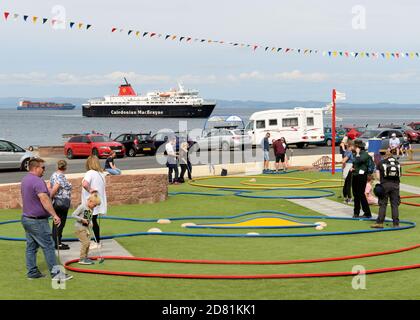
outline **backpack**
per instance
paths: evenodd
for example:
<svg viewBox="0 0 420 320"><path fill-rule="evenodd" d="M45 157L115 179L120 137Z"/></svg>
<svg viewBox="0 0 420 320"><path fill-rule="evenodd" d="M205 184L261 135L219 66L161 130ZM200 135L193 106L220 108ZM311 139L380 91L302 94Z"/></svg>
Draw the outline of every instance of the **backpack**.
<svg viewBox="0 0 420 320"><path fill-rule="evenodd" d="M371 156L368 157L367 168L367 174L371 175L372 174L375 172L376 166Z"/></svg>
<svg viewBox="0 0 420 320"><path fill-rule="evenodd" d="M384 170L384 178L396 178L400 177L401 173L401 166L398 161L393 158L388 158L388 159L384 161L382 165Z"/></svg>

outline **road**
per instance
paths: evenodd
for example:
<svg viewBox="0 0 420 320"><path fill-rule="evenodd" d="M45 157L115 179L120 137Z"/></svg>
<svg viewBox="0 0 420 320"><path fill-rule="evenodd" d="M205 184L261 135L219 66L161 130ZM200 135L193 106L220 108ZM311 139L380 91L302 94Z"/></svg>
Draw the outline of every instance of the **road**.
<svg viewBox="0 0 420 320"><path fill-rule="evenodd" d="M260 149L253 149L253 154L246 153L246 160L243 152L238 150L221 152L223 151L218 151L206 152L202 151L197 154L197 159L199 164L208 164L231 163L261 161L262 157ZM143 169L154 168L161 168L165 166L165 160L163 156L159 157L138 155L137 157L131 158L127 157L120 159L115 159L116 166L123 170ZM302 149L294 149L288 150L288 156L291 157L291 150L293 150L293 156L330 154L331 147L323 147L309 146L308 148ZM12 183L19 182L26 173L15 170L0 170L0 183ZM69 164L67 173L82 173L86 171L85 167L86 159L77 159L67 160ZM64 159L64 156L54 156L56 157L46 158L46 169L44 177L48 179L56 169L57 160ZM270 160L275 161L272 150L270 153ZM101 158L101 164L104 165L105 160ZM194 157L190 160L194 163ZM335 151L338 152L338 146ZM258 150L259 154L255 154L257 151Z"/></svg>
<svg viewBox="0 0 420 320"><path fill-rule="evenodd" d="M196 154L197 163L202 164L214 163L213 164L225 163L244 162L261 161L262 157L260 149L253 149L250 154L248 151L245 156L243 152L238 150L226 151L202 151ZM117 167L124 170L155 168L160 168L165 166L165 159L161 156L148 156L138 155L137 157L131 158L127 157L115 160ZM291 155L291 151L293 150L293 156L305 155L327 154L332 150L328 147L320 147L310 146L304 149L292 149L288 151L289 158ZM26 173L15 170L0 170L0 183L12 183L19 182ZM67 173L81 173L86 171L85 166L86 158L67 160L69 164ZM57 161L65 157L57 155L52 157L46 158L46 170L43 177L49 178L56 169L56 165ZM270 153L271 160L274 161L274 157L272 151ZM105 160L101 158L101 164L104 165ZM193 159L195 160L194 155L191 159L194 165Z"/></svg>

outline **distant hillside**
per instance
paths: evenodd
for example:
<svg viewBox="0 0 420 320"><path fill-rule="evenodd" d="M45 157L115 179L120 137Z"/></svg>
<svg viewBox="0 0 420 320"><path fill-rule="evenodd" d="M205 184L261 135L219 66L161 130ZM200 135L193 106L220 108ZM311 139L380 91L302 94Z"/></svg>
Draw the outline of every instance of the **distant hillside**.
<svg viewBox="0 0 420 320"><path fill-rule="evenodd" d="M255 109L285 109L297 107L315 108L319 107L323 107L329 102L315 101L296 101L274 102L254 101L246 100L248 101L234 100L217 100L216 98L218 108L231 108L235 107ZM0 98L0 108L16 108L18 101L22 98L33 101L45 101L71 103L79 107L89 99L87 98L52 97L45 98L15 97L7 97L5 98ZM420 109L420 104L397 104L385 103L363 104L358 104L340 103L340 108L359 109L367 108L371 109L396 108L401 108L408 109L413 108Z"/></svg>

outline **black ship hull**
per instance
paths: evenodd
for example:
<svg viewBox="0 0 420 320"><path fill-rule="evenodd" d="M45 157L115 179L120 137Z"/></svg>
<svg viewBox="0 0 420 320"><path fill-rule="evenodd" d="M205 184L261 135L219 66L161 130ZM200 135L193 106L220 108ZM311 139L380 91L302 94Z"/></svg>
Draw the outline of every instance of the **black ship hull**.
<svg viewBox="0 0 420 320"><path fill-rule="evenodd" d="M132 117L151 118L208 118L211 114L216 105L215 103L209 103L198 106L196 105L153 105L149 106L139 105L124 105L120 106L116 105L83 106L83 116L88 117L124 117L128 118Z"/></svg>

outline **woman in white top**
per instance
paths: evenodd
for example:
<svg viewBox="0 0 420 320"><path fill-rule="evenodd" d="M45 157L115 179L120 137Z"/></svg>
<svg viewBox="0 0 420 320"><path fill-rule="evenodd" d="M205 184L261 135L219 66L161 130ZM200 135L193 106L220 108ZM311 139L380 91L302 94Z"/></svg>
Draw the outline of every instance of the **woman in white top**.
<svg viewBox="0 0 420 320"><path fill-rule="evenodd" d="M95 237L97 243L91 247L93 249L101 247L100 240L100 227L98 223L98 215L105 215L107 211L106 184L105 175L101 166L99 160L96 156L91 156L87 159L86 166L87 171L82 181L82 204L86 205L87 200L92 193L98 193L101 200L101 204L94 208L92 221L93 225L93 230Z"/></svg>

